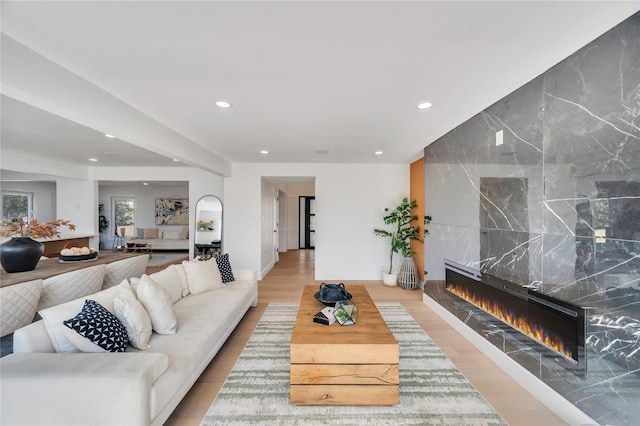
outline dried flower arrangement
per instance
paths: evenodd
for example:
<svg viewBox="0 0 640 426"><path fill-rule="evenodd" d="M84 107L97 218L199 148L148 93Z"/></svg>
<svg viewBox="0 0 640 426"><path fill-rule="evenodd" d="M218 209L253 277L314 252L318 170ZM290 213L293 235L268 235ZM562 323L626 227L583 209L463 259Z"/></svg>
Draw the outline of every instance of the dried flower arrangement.
<svg viewBox="0 0 640 426"><path fill-rule="evenodd" d="M31 218L27 223L21 219L14 222L2 222L0 225L0 237L45 238L52 239L55 237L60 238L60 227L65 226L71 231L75 230L75 225L68 221L60 219L43 223L39 223L37 219Z"/></svg>

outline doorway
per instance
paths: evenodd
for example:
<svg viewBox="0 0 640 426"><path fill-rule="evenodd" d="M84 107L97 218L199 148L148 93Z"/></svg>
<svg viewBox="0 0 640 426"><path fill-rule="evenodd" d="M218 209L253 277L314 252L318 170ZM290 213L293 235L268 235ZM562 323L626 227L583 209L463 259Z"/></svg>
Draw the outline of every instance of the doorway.
<svg viewBox="0 0 640 426"><path fill-rule="evenodd" d="M315 249L315 214L316 210L315 201L315 196L299 196L299 228L300 232L299 241L299 249Z"/></svg>

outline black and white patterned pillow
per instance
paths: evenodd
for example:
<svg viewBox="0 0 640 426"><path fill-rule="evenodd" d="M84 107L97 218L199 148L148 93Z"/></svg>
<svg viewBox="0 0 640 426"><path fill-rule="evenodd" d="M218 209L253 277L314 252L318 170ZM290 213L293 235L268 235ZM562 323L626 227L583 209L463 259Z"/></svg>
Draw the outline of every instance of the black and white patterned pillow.
<svg viewBox="0 0 640 426"><path fill-rule="evenodd" d="M103 349L109 352L124 352L128 343L128 336L125 328L116 317L105 308L97 302L93 300L86 300L82 310L73 318L63 322L64 325Z"/></svg>
<svg viewBox="0 0 640 426"><path fill-rule="evenodd" d="M235 280L229 260L229 254L223 254L225 255L220 255L215 258L222 278L222 282L225 283L231 282Z"/></svg>

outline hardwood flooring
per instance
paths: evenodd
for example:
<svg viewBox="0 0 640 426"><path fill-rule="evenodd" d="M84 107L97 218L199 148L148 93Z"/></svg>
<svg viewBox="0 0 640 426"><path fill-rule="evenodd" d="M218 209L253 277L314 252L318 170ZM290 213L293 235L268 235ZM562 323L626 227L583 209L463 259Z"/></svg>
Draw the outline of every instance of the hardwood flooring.
<svg viewBox="0 0 640 426"><path fill-rule="evenodd" d="M374 302L400 302L405 308L467 378L510 425L561 425L565 424L529 393L422 302L422 293L418 290L409 291L396 287L386 287L379 281L344 281L345 285L354 284L365 285ZM321 283L314 278L315 251L311 250L295 250L280 254L280 261L259 284L258 307L250 309L234 332L168 420L165 425L199 425L253 331L267 305L272 302L299 302L304 285Z"/></svg>

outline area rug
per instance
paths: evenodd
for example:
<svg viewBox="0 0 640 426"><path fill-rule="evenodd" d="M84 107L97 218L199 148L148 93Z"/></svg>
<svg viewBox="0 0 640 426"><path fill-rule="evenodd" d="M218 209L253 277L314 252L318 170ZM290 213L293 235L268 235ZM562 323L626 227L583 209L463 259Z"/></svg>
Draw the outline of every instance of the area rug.
<svg viewBox="0 0 640 426"><path fill-rule="evenodd" d="M400 349L400 403L394 406L346 407L298 406L289 404L289 343L297 312L297 304L272 304L267 309L201 424L205 426L222 425L475 425L506 425L504 421L406 311L400 303L377 303L378 308L399 343Z"/></svg>
<svg viewBox="0 0 640 426"><path fill-rule="evenodd" d="M153 253L147 264L148 267L154 267L161 266L172 263L180 259L188 259L188 253L171 253L161 254Z"/></svg>

